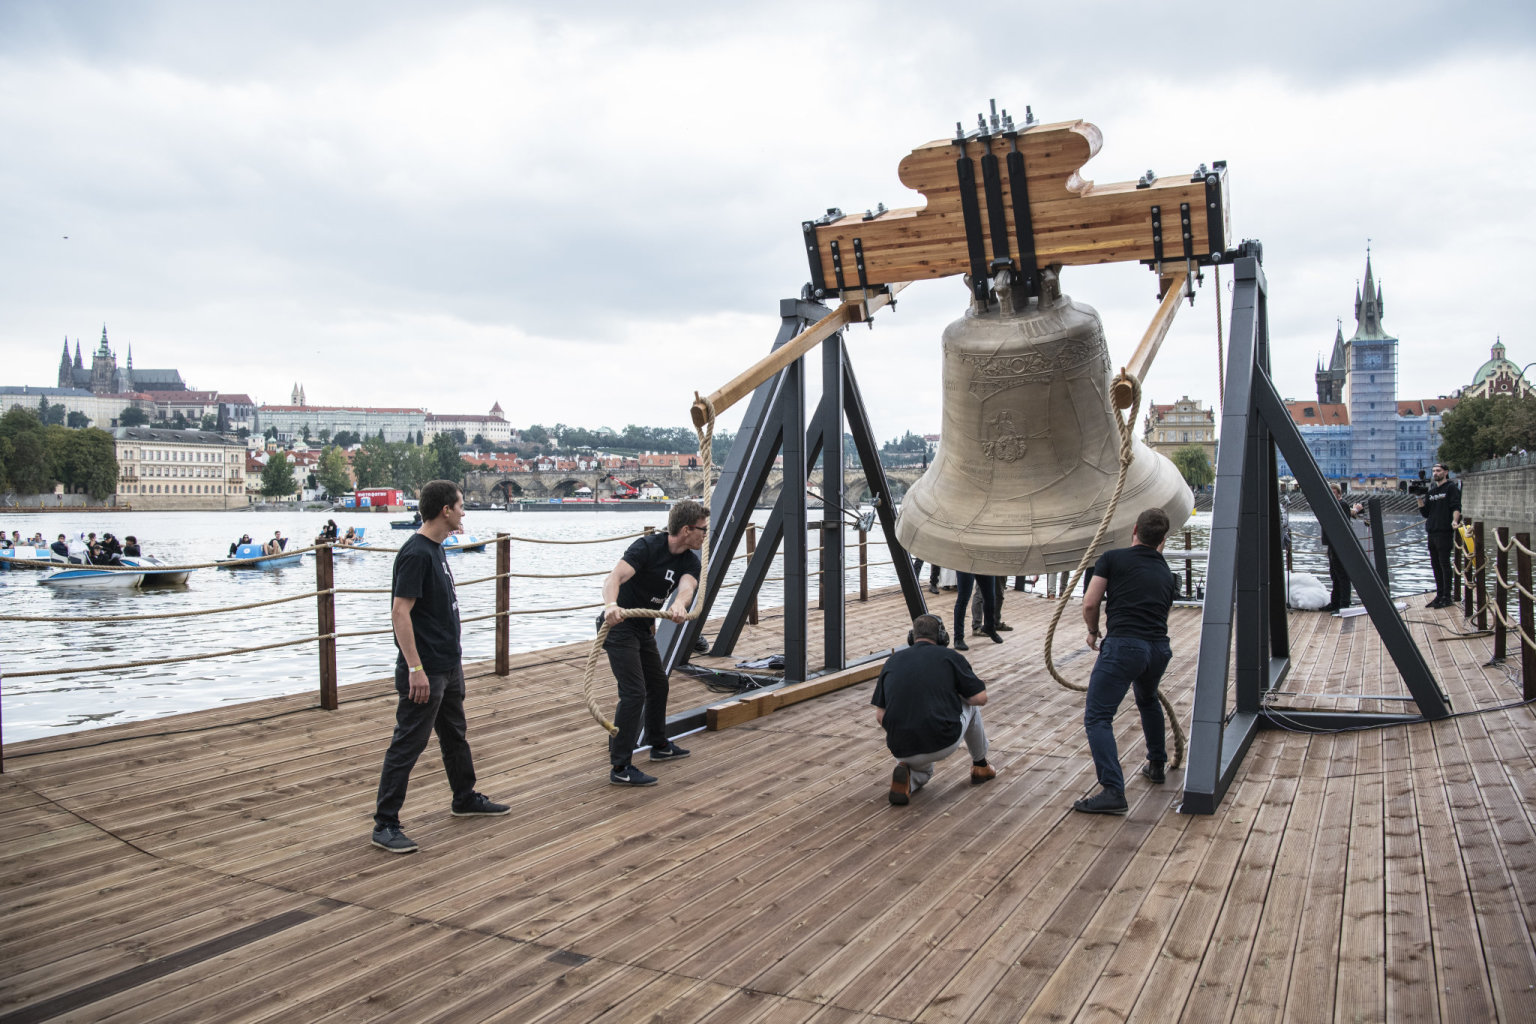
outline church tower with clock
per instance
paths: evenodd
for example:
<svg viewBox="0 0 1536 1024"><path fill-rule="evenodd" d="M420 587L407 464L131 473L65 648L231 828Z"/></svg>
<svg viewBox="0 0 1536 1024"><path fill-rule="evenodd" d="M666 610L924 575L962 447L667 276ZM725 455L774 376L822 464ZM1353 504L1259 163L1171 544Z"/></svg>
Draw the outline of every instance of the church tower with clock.
<svg viewBox="0 0 1536 1024"><path fill-rule="evenodd" d="M1368 484L1374 479L1395 478L1398 473L1397 379L1398 375L1398 339L1388 334L1382 324L1383 308L1382 291L1375 282L1368 250L1363 287L1358 287L1355 301L1356 331L1344 346L1347 372L1343 390L1351 427L1351 476Z"/></svg>

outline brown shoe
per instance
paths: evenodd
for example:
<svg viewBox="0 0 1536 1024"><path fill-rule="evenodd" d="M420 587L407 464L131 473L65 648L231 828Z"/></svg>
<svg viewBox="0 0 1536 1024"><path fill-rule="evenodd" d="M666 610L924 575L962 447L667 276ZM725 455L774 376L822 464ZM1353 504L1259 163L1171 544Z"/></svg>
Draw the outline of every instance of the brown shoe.
<svg viewBox="0 0 1536 1024"><path fill-rule="evenodd" d="M909 767L903 764L898 764L893 771L889 794L888 795L889 801L892 805L903 806L908 804L911 792Z"/></svg>
<svg viewBox="0 0 1536 1024"><path fill-rule="evenodd" d="M979 765L973 764L971 768L971 785L978 785L988 781L996 777L996 769L989 765Z"/></svg>

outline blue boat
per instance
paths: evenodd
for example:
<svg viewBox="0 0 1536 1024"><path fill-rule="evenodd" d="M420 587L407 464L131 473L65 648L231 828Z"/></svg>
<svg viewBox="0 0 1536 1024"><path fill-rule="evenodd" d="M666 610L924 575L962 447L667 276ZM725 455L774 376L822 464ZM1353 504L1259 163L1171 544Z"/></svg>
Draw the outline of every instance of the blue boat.
<svg viewBox="0 0 1536 1024"><path fill-rule="evenodd" d="M222 569L247 569L270 570L301 565L303 553L283 553L269 556L264 554L263 545L252 543L237 546L234 558L217 560L218 567Z"/></svg>
<svg viewBox="0 0 1536 1024"><path fill-rule="evenodd" d="M476 536L456 533L451 535L443 541L442 546L446 552L464 551L474 551L483 550L494 538L480 538Z"/></svg>

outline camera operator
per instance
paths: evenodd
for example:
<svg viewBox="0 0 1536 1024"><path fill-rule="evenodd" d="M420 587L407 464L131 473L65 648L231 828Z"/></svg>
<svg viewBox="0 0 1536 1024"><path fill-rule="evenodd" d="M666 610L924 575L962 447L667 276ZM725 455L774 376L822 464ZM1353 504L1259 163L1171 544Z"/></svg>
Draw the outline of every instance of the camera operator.
<svg viewBox="0 0 1536 1024"><path fill-rule="evenodd" d="M1330 601L1322 610L1326 612L1336 612L1353 604L1351 583L1342 563L1337 554L1334 545L1329 544L1328 539L1325 535L1322 540L1327 551L1330 577L1332 585ZM1361 514L1364 506L1358 502L1351 504L1346 499L1345 485L1338 483L1334 487L1339 506L1348 520L1354 520Z"/></svg>
<svg viewBox="0 0 1536 1024"><path fill-rule="evenodd" d="M1436 587L1436 598L1426 606L1430 608L1443 608L1451 605L1452 577L1451 551L1453 542L1453 531L1461 524L1461 491L1459 485L1450 480L1445 465L1438 463L1432 468L1432 483L1418 499L1419 512L1425 519L1427 541Z"/></svg>

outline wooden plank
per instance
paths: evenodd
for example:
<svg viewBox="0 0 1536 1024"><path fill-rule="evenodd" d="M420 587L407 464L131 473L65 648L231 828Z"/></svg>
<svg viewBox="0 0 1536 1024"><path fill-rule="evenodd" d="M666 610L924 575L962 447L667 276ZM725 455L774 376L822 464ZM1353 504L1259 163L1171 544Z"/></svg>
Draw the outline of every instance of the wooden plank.
<svg viewBox="0 0 1536 1024"><path fill-rule="evenodd" d="M817 678L761 694L754 695L709 708L707 712L708 728L713 731L729 728L768 714L788 706L828 694L878 676L883 666L883 661L863 665L830 673Z"/></svg>

